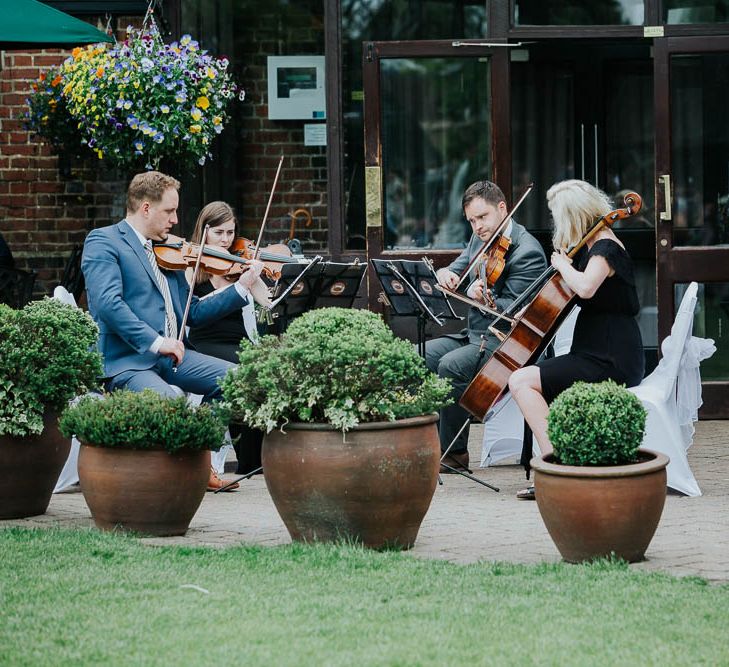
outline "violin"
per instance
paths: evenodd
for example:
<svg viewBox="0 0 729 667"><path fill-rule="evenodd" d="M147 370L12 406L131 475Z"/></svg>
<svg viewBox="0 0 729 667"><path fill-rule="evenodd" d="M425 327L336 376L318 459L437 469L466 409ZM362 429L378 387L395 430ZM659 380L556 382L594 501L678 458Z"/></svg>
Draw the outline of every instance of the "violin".
<svg viewBox="0 0 729 667"><path fill-rule="evenodd" d="M250 263L249 259L227 252L218 247L205 245L200 253L200 244L194 244L173 235L168 235L167 239L160 243L153 243L153 251L158 265L163 268L171 270L182 270L195 266L200 258L199 268L211 274L231 278L236 278L247 269L246 265Z"/></svg>
<svg viewBox="0 0 729 667"><path fill-rule="evenodd" d="M298 263L297 259L293 258L292 253L288 246L284 244L271 244L259 250L256 255L256 246L254 242L244 237L239 237L234 241L229 250L230 253L236 256L247 260L256 259L260 260L264 266L262 273L272 280L278 280L281 275L281 265L287 263Z"/></svg>

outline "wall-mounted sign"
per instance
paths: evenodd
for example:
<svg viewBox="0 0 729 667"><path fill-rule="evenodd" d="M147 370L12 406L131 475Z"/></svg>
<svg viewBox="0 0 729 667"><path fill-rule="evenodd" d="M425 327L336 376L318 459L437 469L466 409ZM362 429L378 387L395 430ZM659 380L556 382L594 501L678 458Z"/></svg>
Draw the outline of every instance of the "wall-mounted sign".
<svg viewBox="0 0 729 667"><path fill-rule="evenodd" d="M304 125L304 146L326 146L326 123L308 123Z"/></svg>
<svg viewBox="0 0 729 667"><path fill-rule="evenodd" d="M326 118L325 101L325 56L269 56L268 60L268 118L277 120L294 119L322 120Z"/></svg>

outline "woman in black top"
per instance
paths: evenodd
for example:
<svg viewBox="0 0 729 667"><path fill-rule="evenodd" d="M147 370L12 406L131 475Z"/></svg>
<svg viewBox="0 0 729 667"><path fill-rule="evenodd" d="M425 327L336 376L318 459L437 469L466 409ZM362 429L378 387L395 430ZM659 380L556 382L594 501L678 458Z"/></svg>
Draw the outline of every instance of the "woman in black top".
<svg viewBox="0 0 729 667"><path fill-rule="evenodd" d="M552 265L578 297L577 303L580 307L569 354L540 361L535 365L516 370L510 377L509 388L538 442L542 455L553 451L547 435L547 421L548 405L557 395L577 381L597 382L610 379L630 387L640 384L644 371L644 359L641 335L635 318L639 311L639 305L632 262L624 247L610 227L605 227L589 241L572 262L564 250L581 241L594 222L612 209L607 195L584 181L568 180L553 185L547 193L547 199L554 223ZM520 497L532 497L529 493L520 492Z"/></svg>
<svg viewBox="0 0 729 667"><path fill-rule="evenodd" d="M254 309L250 298L249 305L211 324L190 328L188 339L197 351L238 364L237 350L242 339L256 341L257 336ZM231 247L237 235L237 222L232 208L225 202L215 201L206 205L199 214L192 237L192 243L200 243L205 226L210 225L205 246L217 246L226 251ZM231 424L230 429L238 461L237 474L245 474L259 468L263 432L240 424ZM233 287L226 278L200 271L193 289L195 295L202 298L215 292ZM268 289L259 277L250 294L257 303L265 304L269 302ZM225 484L212 473L208 489Z"/></svg>

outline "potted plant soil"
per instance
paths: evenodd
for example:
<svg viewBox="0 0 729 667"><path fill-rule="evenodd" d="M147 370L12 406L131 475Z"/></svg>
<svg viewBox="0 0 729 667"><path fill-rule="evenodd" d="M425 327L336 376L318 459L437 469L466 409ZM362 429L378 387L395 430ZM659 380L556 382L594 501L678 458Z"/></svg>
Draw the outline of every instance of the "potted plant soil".
<svg viewBox="0 0 729 667"><path fill-rule="evenodd" d="M548 417L548 435L554 448L553 454L536 457L530 462L535 472L536 500L544 522L562 557L569 562L578 562L614 555L630 562L641 560L656 530L665 503L667 456L640 447L645 429L646 412L637 397L622 386L607 380L600 383L577 383L553 400Z"/></svg>
<svg viewBox="0 0 729 667"><path fill-rule="evenodd" d="M60 429L68 438L75 434L81 444L79 456L79 474L81 489L97 527L106 530L119 529L157 536L184 535L205 494L210 470L210 450L221 447L229 414L221 404L191 406L185 397L168 398L147 390L140 393L117 391L102 397L87 396L65 410L60 419Z"/></svg>
<svg viewBox="0 0 729 667"><path fill-rule="evenodd" d="M62 436L58 429L57 415L74 397L97 387L102 372L101 359L95 348L98 328L86 312L52 299L28 303L21 311L0 304L0 519L20 518L44 513L48 506L51 495L70 450L70 440Z"/></svg>
<svg viewBox="0 0 729 667"><path fill-rule="evenodd" d="M292 539L301 541L353 539L371 547L411 548L436 487L440 453L435 412L449 400L450 384L429 372L411 344L395 337L379 316L366 311L329 308L312 311L296 319L280 338L265 336L257 346L242 342L239 363L222 381L224 396L236 419L267 432L263 443L262 458L265 482Z"/></svg>

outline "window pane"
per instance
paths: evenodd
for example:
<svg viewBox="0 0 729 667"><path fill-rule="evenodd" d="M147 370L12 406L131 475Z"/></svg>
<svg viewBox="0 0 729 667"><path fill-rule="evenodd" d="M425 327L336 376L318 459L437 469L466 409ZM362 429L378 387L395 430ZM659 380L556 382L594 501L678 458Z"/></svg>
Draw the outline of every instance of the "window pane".
<svg viewBox="0 0 729 667"><path fill-rule="evenodd" d="M729 245L729 164L726 159L729 152L729 126L726 121L726 111L729 106L729 54L674 56L671 61L671 104L672 134L671 158L673 181L673 245Z"/></svg>
<svg viewBox="0 0 729 667"><path fill-rule="evenodd" d="M724 381L729 380L729 283L707 283L699 285L697 304L695 310L692 336L713 339L717 350L713 356L701 362L700 369L702 381ZM684 284L675 284L675 307L676 311L688 285Z"/></svg>
<svg viewBox="0 0 729 667"><path fill-rule="evenodd" d="M664 0L664 21L669 24L720 23L729 21L729 0Z"/></svg>
<svg viewBox="0 0 729 667"><path fill-rule="evenodd" d="M342 94L343 120L343 188L346 247L350 249L364 249L366 245L365 231L363 118L362 41L421 40L425 39L478 38L486 36L486 0L464 0L455 6L452 0L429 0L414 2L410 0L341 0L342 61L343 90Z"/></svg>
<svg viewBox="0 0 729 667"><path fill-rule="evenodd" d="M487 58L421 58L382 60L381 68L383 182L385 194L385 245L388 249L411 248L463 248L470 235L470 228L461 211L461 197L466 187L475 180L491 175L491 147L489 63Z"/></svg>
<svg viewBox="0 0 729 667"><path fill-rule="evenodd" d="M597 2L593 0L570 0L566 2L562 0L514 0L514 26L539 25L642 25L644 21L644 0L614 0Z"/></svg>

